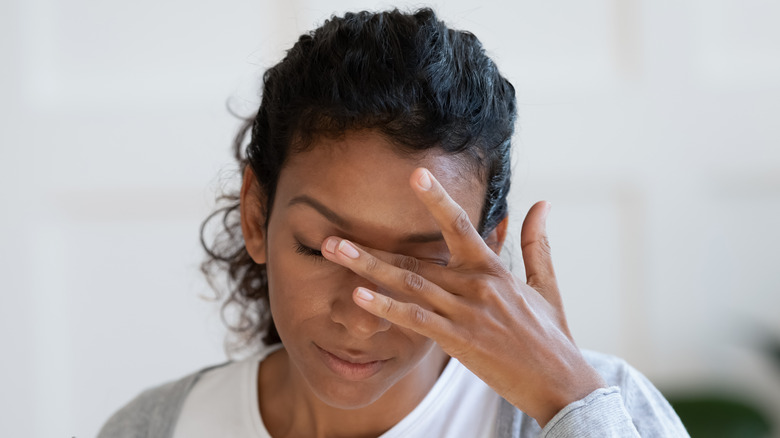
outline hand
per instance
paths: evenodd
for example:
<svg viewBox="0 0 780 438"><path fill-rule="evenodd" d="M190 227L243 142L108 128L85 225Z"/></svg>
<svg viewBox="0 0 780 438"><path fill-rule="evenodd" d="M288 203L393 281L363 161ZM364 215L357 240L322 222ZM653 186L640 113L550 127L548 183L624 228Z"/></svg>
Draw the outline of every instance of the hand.
<svg viewBox="0 0 780 438"><path fill-rule="evenodd" d="M504 266L499 257L483 240L462 209L426 169L416 169L410 180L412 188L439 225L451 255L447 266L424 262L411 257L364 248L337 237L330 237L323 242L322 251L324 256L394 294L397 299L363 288L353 291L353 301L368 312L434 340L449 355L456 358L509 402L535 419L542 427L563 407L606 385L602 378L585 360L576 346L568 329L554 272L544 226L550 203L540 202L532 207L525 219L521 234L522 253L527 275L527 282L520 281Z"/></svg>

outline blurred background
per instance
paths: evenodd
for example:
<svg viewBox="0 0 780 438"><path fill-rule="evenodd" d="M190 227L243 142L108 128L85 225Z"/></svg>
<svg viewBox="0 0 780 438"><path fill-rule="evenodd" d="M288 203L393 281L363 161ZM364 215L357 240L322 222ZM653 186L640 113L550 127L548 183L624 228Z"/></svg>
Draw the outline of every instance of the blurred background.
<svg viewBox="0 0 780 438"><path fill-rule="evenodd" d="M648 376L690 419L702 412L709 422L732 416L748 418L755 436L780 436L780 257L780 3L769 0L652 1L646 0L471 1L429 2L451 26L475 32L518 91L519 121L515 144L515 179L511 196L514 239L506 256L521 273L519 227L528 208L538 199L551 200L550 239L572 330L580 346L622 356ZM336 1L139 0L132 2L84 0L4 0L0 5L0 200L1 352L0 430L4 436L93 437L107 417L142 389L226 359L218 307L200 272L199 226L221 189L238 184L228 148L238 124L226 107L248 116L259 103L259 78L299 36L333 14L357 9L414 8L424 3Z"/></svg>

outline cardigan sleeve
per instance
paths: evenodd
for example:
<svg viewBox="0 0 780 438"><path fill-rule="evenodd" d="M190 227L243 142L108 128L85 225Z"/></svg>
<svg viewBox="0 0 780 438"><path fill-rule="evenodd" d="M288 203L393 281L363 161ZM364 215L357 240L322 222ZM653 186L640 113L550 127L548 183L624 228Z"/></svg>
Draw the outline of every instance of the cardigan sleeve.
<svg viewBox="0 0 780 438"><path fill-rule="evenodd" d="M514 409L514 418L507 418L507 409L504 409L499 417L499 437L528 438L532 437L553 438L578 437L641 437L645 438L666 437L689 437L688 433L676 413L663 396L645 376L621 359L611 356L583 350L584 357L604 378L611 387L597 389L584 398L568 405L552 418L547 424L544 429L540 429L536 421L518 410Z"/></svg>
<svg viewBox="0 0 780 438"><path fill-rule="evenodd" d="M620 396L620 389L616 387L598 389L582 399L572 403L567 406L554 416L540 434L545 438L584 437L640 437L639 433L633 423L631 416L628 412Z"/></svg>

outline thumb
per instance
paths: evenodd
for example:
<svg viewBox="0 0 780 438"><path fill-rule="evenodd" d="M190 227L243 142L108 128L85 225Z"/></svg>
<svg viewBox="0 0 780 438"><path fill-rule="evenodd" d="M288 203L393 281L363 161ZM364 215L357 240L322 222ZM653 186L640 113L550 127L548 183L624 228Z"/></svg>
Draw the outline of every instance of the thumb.
<svg viewBox="0 0 780 438"><path fill-rule="evenodd" d="M527 284L538 291L548 302L557 305L560 301L551 256L551 252L546 231L546 221L551 205L548 201L540 201L532 206L525 218L521 232L521 240L522 256L526 272Z"/></svg>

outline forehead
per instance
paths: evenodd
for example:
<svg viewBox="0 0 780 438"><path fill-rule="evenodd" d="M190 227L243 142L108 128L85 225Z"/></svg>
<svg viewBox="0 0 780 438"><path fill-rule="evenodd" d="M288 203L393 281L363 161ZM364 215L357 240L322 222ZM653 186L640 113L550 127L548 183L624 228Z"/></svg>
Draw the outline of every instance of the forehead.
<svg viewBox="0 0 780 438"><path fill-rule="evenodd" d="M414 194L409 184L410 175L416 167L426 167L433 173L454 200L464 208L475 225L480 219L485 187L466 157L449 155L437 148L410 154L399 153L398 148L384 137L372 131L349 132L340 138L323 138L315 140L306 151L292 155L281 172L272 211L287 207L290 200L303 195L314 198L351 222L357 228L364 232L432 231L439 230L430 214Z"/></svg>

